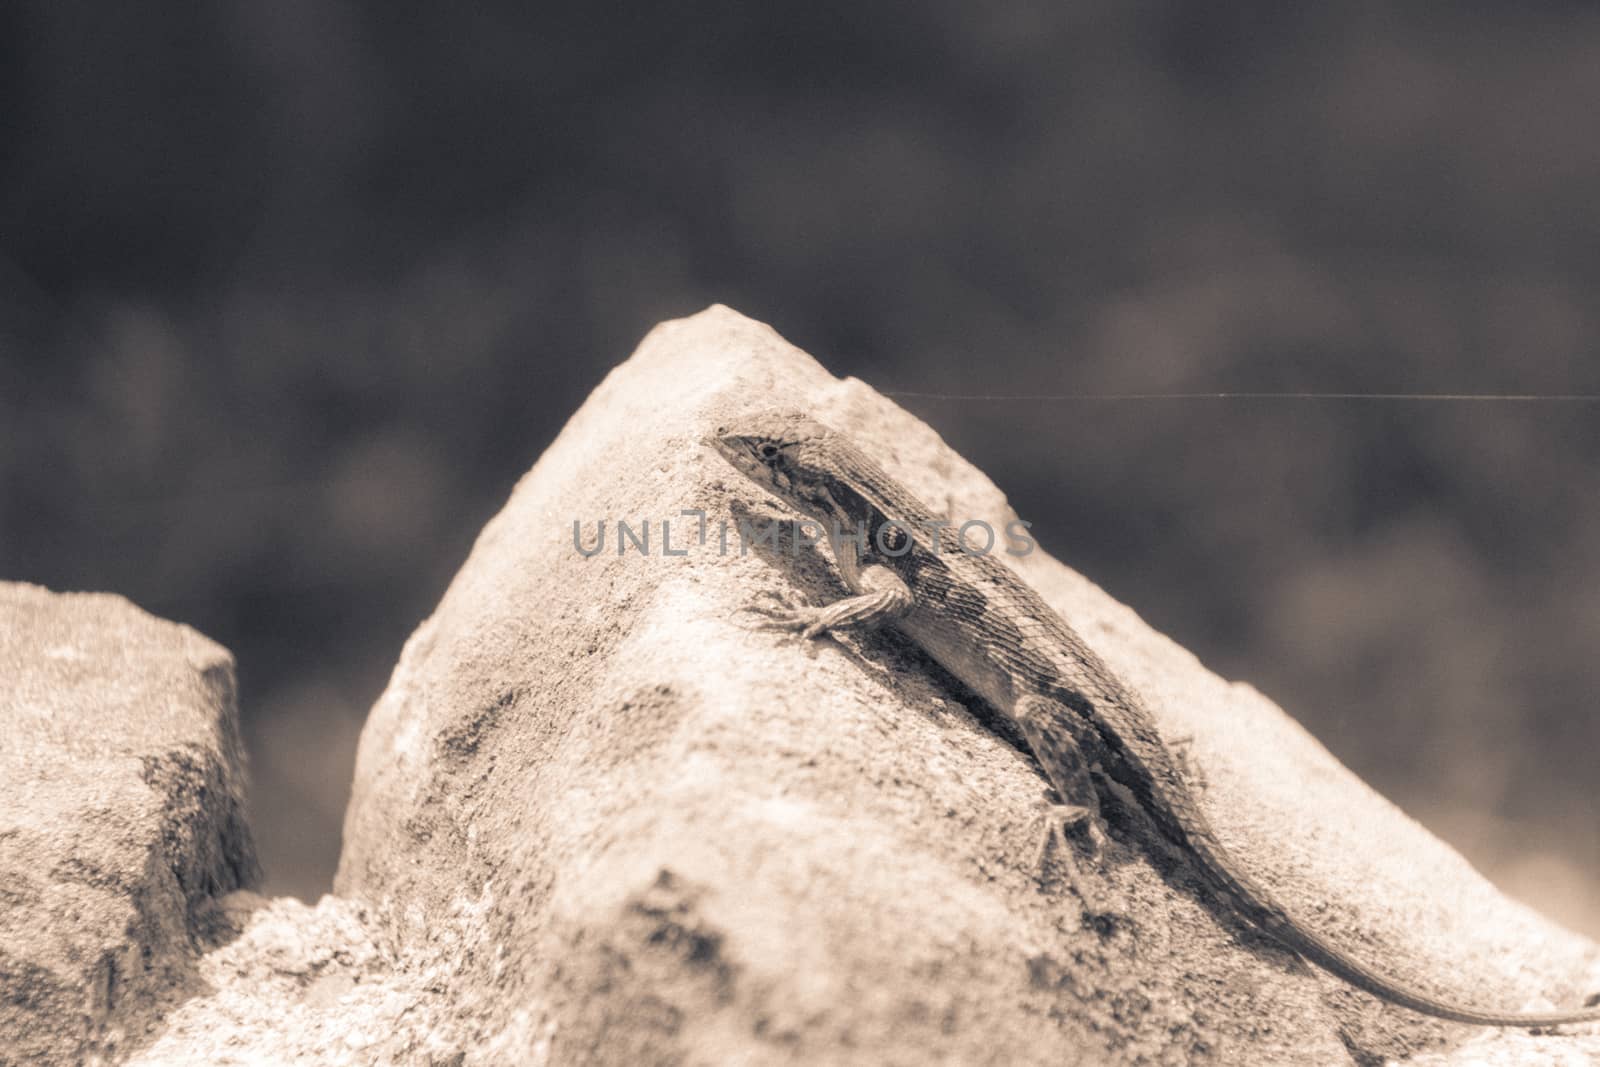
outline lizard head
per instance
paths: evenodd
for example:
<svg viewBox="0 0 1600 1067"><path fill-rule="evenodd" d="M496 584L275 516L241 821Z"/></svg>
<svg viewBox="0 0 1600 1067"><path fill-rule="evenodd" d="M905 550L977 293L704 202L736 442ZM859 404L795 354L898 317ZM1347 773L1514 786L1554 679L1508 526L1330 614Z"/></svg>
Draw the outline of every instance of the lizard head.
<svg viewBox="0 0 1600 1067"><path fill-rule="evenodd" d="M878 531L890 523L898 531L887 536L891 542L906 536L905 521L916 524L934 521L934 517L843 435L799 412L779 409L744 415L719 427L705 442L741 473L790 506L823 524L825 529Z"/></svg>
<svg viewBox="0 0 1600 1067"><path fill-rule="evenodd" d="M826 444L834 432L802 413L788 410L770 410L739 417L721 426L706 442L743 474L778 497L819 519L835 518L838 505L832 504L827 492L832 467L828 464Z"/></svg>

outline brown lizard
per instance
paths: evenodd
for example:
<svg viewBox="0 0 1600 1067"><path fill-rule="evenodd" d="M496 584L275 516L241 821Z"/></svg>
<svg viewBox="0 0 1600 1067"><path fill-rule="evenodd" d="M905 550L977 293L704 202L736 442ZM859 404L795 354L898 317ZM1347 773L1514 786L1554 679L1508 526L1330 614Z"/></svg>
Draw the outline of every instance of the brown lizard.
<svg viewBox="0 0 1600 1067"><path fill-rule="evenodd" d="M845 437L800 413L775 411L745 417L707 440L734 468L827 530L841 576L854 595L825 606L784 605L757 609L767 626L811 638L840 627L890 624L1016 724L1061 800L1044 842L1062 841L1062 827L1082 826L1096 845L1101 838L1095 777L1106 779L1130 793L1169 841L1196 863L1203 876L1240 915L1294 952L1369 994L1431 1016L1485 1026L1541 1027L1600 1019L1600 1004L1571 1011L1522 1013L1490 1010L1446 1002L1377 972L1292 915L1222 848L1140 698L1115 676L1072 628L1001 561L962 547L948 526ZM1079 886L1086 907L1095 906Z"/></svg>

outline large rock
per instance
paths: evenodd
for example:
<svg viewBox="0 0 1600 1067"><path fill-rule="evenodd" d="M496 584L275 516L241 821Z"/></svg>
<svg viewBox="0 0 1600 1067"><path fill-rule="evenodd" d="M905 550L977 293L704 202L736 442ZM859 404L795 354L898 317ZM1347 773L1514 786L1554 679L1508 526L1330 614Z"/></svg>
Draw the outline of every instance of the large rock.
<svg viewBox="0 0 1600 1067"><path fill-rule="evenodd" d="M413 635L363 734L336 890L370 903L393 936L459 940L453 1018L470 1019L470 1062L639 1063L1325 1063L1370 1061L1473 1034L1476 1056L1525 1056L1535 1046L1577 1049L1577 1039L1454 1029L1379 1002L1301 964L1208 903L1185 864L1171 860L1138 817L1120 818L1096 884L1121 915L1110 924L1087 923L1070 888L1035 882L1036 817L1044 781L1024 749L917 650L888 635L804 643L736 626L734 612L766 589L832 599L841 589L825 556L810 550L742 553L727 522L785 514L698 442L721 419L758 408L796 405L855 437L922 498L998 528L1013 515L1000 492L925 426L856 380L839 381L767 328L720 307L659 327L593 394L489 524L435 613ZM1206 814L1249 870L1351 951L1424 988L1482 1005L1571 1004L1600 985L1600 951L1498 894L1457 855L1367 788L1259 692L1222 680L1080 576L1039 552L1011 562L1147 698L1168 738L1188 738L1188 760L1204 771ZM649 528L649 552L619 551L617 524ZM600 521L608 537L598 555L577 550L574 523L591 547ZM704 542L686 509L707 513Z"/></svg>
<svg viewBox="0 0 1600 1067"><path fill-rule="evenodd" d="M232 656L190 628L152 617L119 597L103 594L55 594L35 586L0 582L0 855L0 1064L78 1063L139 1044L163 1008L189 992L199 952L208 944L208 905L217 896L248 883L256 875L253 848L243 816L243 757L238 735Z"/></svg>
<svg viewBox="0 0 1600 1067"><path fill-rule="evenodd" d="M1071 888L1035 880L1041 771L987 710L916 650L888 634L801 642L736 626L733 613L765 589L834 598L841 588L824 554L787 543L741 555L729 521L784 513L698 443L722 418L757 407L802 406L861 440L910 488L952 514L1000 525L1011 515L1000 493L921 424L857 381L839 381L765 327L719 307L658 329L590 398L488 526L435 613L411 638L362 738L337 890L315 907L238 892L197 905L246 876L225 653L184 629L151 620L114 598L56 598L26 587L7 590L3 666L16 683L0 715L4 778L4 1048L48 1063L96 1047L139 1067L233 1064L975 1064L1338 1063L1519 1064L1600 1062L1600 1026L1544 1035L1450 1027L1383 1004L1301 964L1209 903L1186 862L1159 848L1142 818L1115 808L1104 862L1085 873L1116 920L1088 923ZM1081 577L1039 552L1011 562L1140 691L1206 781L1201 803L1243 865L1351 951L1431 991L1493 1006L1569 1005L1600 985L1600 950L1500 896L1456 855L1363 785L1259 693L1219 679ZM650 526L650 553L617 552L617 521ZM605 550L588 557L573 545L574 520L591 547L597 520L607 522Z"/></svg>

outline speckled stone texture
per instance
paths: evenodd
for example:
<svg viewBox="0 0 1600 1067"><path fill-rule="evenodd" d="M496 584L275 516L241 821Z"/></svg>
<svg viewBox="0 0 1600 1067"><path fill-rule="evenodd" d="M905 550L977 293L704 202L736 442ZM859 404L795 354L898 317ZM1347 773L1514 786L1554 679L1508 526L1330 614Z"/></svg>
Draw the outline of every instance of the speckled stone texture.
<svg viewBox="0 0 1600 1067"><path fill-rule="evenodd" d="M136 1045L164 1009L190 991L197 957L207 944L210 901L255 877L254 851L243 815L243 760L237 729L232 656L192 629L152 617L120 597L104 594L56 594L32 585L0 583L0 991L0 1064L77 1063Z"/></svg>
<svg viewBox="0 0 1600 1067"><path fill-rule="evenodd" d="M416 631L363 733L337 891L370 902L376 916L444 916L468 902L487 937L468 970L474 1028L512 1061L547 1054L557 1063L1370 1063L1474 1035L1383 1005L1296 961L1219 910L1137 816L1112 810L1114 840L1095 879L1121 916L1106 926L1084 923L1078 900L1060 879L1041 890L1033 874L1042 775L1022 748L918 651L889 634L804 643L739 627L734 612L763 590L795 590L824 601L843 591L824 553L789 544L741 555L729 521L784 516L781 506L726 467L700 440L728 415L771 406L800 407L857 438L912 490L952 515L1002 525L1013 516L1000 492L925 426L857 380L839 381L768 328L721 307L660 327L593 394L487 527L433 616ZM1519 1008L1548 997L1568 1006L1600 986L1597 948L1501 897L1454 853L1365 786L1259 692L1218 678L1103 592L1041 551L1011 562L1150 702L1162 728L1205 773L1204 809L1250 870L1351 949L1431 991ZM618 522L650 527L649 552L618 551ZM1543 1039L1500 1032L1483 1039L1527 1053ZM604 549L589 557L574 547L575 520L589 549L605 521Z"/></svg>
<svg viewBox="0 0 1600 1067"><path fill-rule="evenodd" d="M335 895L313 907L236 891L203 910L215 945L194 962L193 900L238 881L247 860L230 770L191 804L176 836L153 832L185 764L140 759L197 733L231 752L204 664L226 663L219 650L181 628L136 617L167 644L119 644L107 616L134 611L112 597L73 604L24 587L5 602L59 621L55 637L6 637L9 668L33 680L5 704L7 729L6 787L29 807L0 838L8 952L32 951L40 975L7 973L11 1034L26 1019L98 1020L97 979L146 944L159 962L140 971L163 1024L114 1050L139 1067L235 1064L577 1065L582 1064L1375 1064L1393 1060L1462 1065L1600 1062L1600 1025L1543 1035L1448 1026L1382 1004L1297 961L1219 909L1137 813L1108 804L1111 841L1086 875L1116 919L1089 923L1064 878L1039 884L1035 862L1044 780L1024 748L978 701L892 633L803 642L741 627L735 613L765 589L829 600L843 591L826 553L785 539L742 554L732 523L784 517L783 510L699 443L725 417L756 408L797 405L862 442L896 478L952 517L1002 525L1013 515L1001 493L924 425L858 381L837 379L764 326L717 306L658 328L591 396L489 524L436 610L410 638L362 736ZM1009 561L1136 688L1206 782L1199 802L1245 868L1351 951L1434 993L1504 1008L1570 1005L1600 987L1600 950L1498 894L1457 855L1346 771L1289 717L1248 686L1226 682L1082 577L1040 552ZM124 872L91 879L98 913L63 904L84 869ZM651 547L618 553L619 521ZM139 696L153 678L170 699Z"/></svg>

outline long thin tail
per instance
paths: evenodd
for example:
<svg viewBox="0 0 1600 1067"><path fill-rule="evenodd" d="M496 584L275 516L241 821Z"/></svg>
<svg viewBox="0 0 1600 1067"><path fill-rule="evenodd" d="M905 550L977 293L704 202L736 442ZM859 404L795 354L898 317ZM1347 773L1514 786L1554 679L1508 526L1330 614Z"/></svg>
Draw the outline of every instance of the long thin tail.
<svg viewBox="0 0 1600 1067"><path fill-rule="evenodd" d="M1483 1010L1444 1001L1414 989L1369 968L1307 926L1295 920L1262 886L1236 869L1233 862L1211 838L1207 831L1191 835L1190 845L1211 878L1245 917L1301 956L1363 991L1429 1016L1475 1025L1510 1027L1543 1027L1600 1020L1600 1005L1566 1011L1524 1013Z"/></svg>

